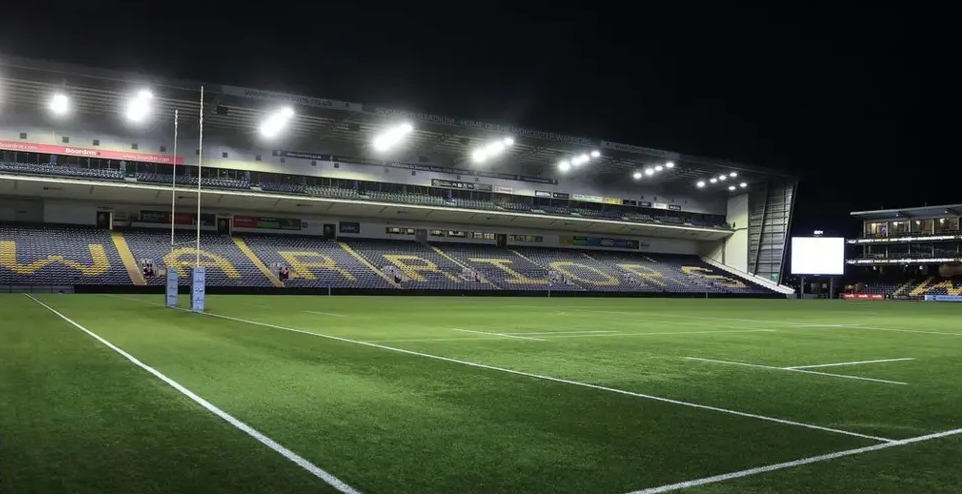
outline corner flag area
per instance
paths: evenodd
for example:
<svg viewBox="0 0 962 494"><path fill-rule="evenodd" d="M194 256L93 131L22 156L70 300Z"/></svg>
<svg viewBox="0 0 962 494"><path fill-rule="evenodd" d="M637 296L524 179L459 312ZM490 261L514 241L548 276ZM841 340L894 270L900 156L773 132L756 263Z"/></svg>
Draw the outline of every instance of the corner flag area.
<svg viewBox="0 0 962 494"><path fill-rule="evenodd" d="M4 492L137 493L201 492L211 494L291 493L531 494L778 493L875 493L924 494L957 492L962 482L962 327L953 304L756 300L229 296L207 295L205 313L192 313L184 295L178 308L166 308L158 295L0 295L0 476Z"/></svg>

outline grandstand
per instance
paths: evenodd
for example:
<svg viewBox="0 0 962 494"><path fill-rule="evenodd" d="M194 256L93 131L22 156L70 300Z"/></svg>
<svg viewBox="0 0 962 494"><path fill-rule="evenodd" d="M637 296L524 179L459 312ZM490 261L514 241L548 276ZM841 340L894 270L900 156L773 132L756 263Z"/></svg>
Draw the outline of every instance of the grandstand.
<svg viewBox="0 0 962 494"><path fill-rule="evenodd" d="M857 251L846 263L852 268L847 296L855 298L875 297L879 298L914 299L939 296L946 299L962 296L962 232L960 228L962 205L951 205L854 212L850 215L863 221L861 236L846 241Z"/></svg>

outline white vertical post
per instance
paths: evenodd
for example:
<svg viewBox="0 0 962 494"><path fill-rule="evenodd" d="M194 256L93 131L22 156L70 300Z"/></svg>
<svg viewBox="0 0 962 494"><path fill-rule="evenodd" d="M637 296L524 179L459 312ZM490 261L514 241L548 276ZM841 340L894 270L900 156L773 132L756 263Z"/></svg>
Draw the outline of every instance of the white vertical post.
<svg viewBox="0 0 962 494"><path fill-rule="evenodd" d="M197 208L196 219L196 254L195 267L200 266L200 250L201 228L201 196L202 192L201 188L202 180L203 137L204 96L204 87L201 86L200 96L199 131L198 164Z"/></svg>
<svg viewBox="0 0 962 494"><path fill-rule="evenodd" d="M176 170L177 162L178 126L178 118L179 120L178 110L175 109L174 122L173 161L172 187L171 194L172 194L171 205L171 242L170 249L173 253L175 241L175 218L176 196L176 178L177 174Z"/></svg>

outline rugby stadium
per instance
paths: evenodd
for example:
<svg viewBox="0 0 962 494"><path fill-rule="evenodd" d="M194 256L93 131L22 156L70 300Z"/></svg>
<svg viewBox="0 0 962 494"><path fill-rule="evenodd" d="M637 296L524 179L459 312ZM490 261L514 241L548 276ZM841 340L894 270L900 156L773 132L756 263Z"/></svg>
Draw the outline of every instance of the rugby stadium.
<svg viewBox="0 0 962 494"><path fill-rule="evenodd" d="M959 492L962 424L958 347L962 334L953 305L891 301L901 295L960 295L931 269L912 285L884 285L882 278L846 288L846 301L798 299L784 277L798 178L763 167L584 137L317 97L3 56L0 63L0 482L3 493L274 493L412 494L899 493ZM958 234L958 213L946 206L941 213L867 213L861 255L847 260L850 269L925 252L941 256L944 218ZM913 238L903 244L877 237L880 222Z"/></svg>

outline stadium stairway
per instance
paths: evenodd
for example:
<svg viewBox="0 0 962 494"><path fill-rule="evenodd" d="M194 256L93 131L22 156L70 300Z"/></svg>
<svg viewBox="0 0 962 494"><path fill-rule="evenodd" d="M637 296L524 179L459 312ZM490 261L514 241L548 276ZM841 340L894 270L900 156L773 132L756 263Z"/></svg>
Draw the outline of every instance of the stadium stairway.
<svg viewBox="0 0 962 494"><path fill-rule="evenodd" d="M501 289L501 288L488 280L483 274L472 268L470 268L453 257L442 251L438 246L430 245L430 248L446 259L459 266L463 269L469 269L477 273L481 276L482 282L496 289Z"/></svg>
<svg viewBox="0 0 962 494"><path fill-rule="evenodd" d="M891 294L893 296L897 296L902 295L903 292L907 290L914 285L916 280L910 279L896 288Z"/></svg>
<svg viewBox="0 0 962 494"><path fill-rule="evenodd" d="M282 288L286 285L272 272L268 268L264 263L251 249L242 238L234 236L232 240L241 252L246 255L251 262L275 287Z"/></svg>
<svg viewBox="0 0 962 494"><path fill-rule="evenodd" d="M363 256L356 251L348 244L342 241L343 242L338 242L339 246L360 262L362 264L372 271L376 273L380 276L392 286L401 290L402 287L383 272L379 270Z"/></svg>
<svg viewBox="0 0 962 494"><path fill-rule="evenodd" d="M144 286L147 284L140 267L136 261L123 235L119 232L113 231L111 234L111 238L116 249L128 273L133 284L139 286Z"/></svg>
<svg viewBox="0 0 962 494"><path fill-rule="evenodd" d="M919 297L925 295L928 290L929 285L935 280L935 277L929 277L914 287L909 293L909 295L915 297Z"/></svg>

